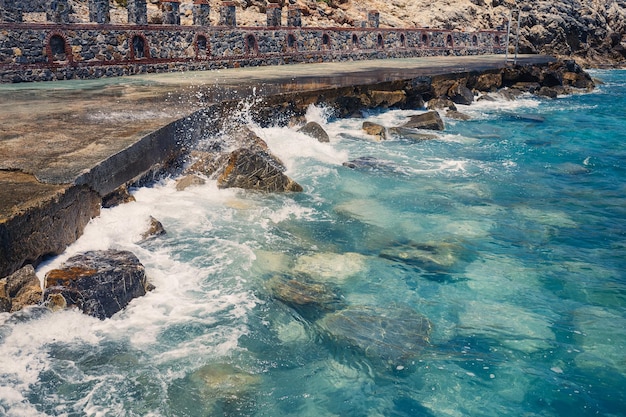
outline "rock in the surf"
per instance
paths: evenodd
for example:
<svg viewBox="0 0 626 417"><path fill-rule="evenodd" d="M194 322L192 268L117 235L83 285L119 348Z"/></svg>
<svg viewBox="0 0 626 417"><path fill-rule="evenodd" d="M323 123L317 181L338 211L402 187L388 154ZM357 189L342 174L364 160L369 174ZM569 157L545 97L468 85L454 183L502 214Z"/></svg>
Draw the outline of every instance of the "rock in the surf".
<svg viewBox="0 0 626 417"><path fill-rule="evenodd" d="M402 128L421 129L437 130L441 131L444 130L444 124L438 112L434 111L430 111L425 113L411 116L408 122L401 126Z"/></svg>
<svg viewBox="0 0 626 417"><path fill-rule="evenodd" d="M308 122L301 128L298 131L317 140L322 143L327 143L331 141L328 134L320 124L316 122Z"/></svg>
<svg viewBox="0 0 626 417"><path fill-rule="evenodd" d="M131 300L146 293L147 280L144 267L133 253L126 251L120 251L111 249L104 251L90 251L69 258L60 268L49 271L45 277L45 284L44 301L56 294L60 294L65 300L67 307L76 307L86 314L101 319L109 318L127 306ZM54 305L59 304L58 295Z"/></svg>
<svg viewBox="0 0 626 417"><path fill-rule="evenodd" d="M373 136L377 138L377 140L383 140L387 139L387 135L386 128L382 125L376 123L365 121L362 125L362 130L369 135Z"/></svg>
<svg viewBox="0 0 626 417"><path fill-rule="evenodd" d="M27 265L14 273L0 280L0 312L16 312L28 306L40 304L42 299L42 291L40 282L32 265Z"/></svg>
<svg viewBox="0 0 626 417"><path fill-rule="evenodd" d="M268 281L267 286L274 297L305 315L316 315L315 312L333 311L342 306L343 302L338 294L326 284L311 281L302 276L296 278L279 275L276 275Z"/></svg>
<svg viewBox="0 0 626 417"><path fill-rule="evenodd" d="M391 260L404 263L409 265L413 265L429 271L440 271L449 269L456 265L460 259L461 247L456 244L444 242L428 243L408 242L388 248L380 252L380 257Z"/></svg>

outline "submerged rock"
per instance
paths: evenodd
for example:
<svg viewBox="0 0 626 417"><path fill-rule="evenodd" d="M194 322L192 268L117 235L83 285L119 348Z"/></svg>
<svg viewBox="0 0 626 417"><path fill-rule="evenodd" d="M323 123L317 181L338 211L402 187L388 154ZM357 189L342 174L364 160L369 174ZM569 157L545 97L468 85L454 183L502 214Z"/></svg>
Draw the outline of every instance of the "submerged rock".
<svg viewBox="0 0 626 417"><path fill-rule="evenodd" d="M58 269L51 270L46 274L44 300L52 297L55 305L62 305L59 294L65 299L65 304L69 307L77 307L84 313L102 319L108 318L124 308L134 298L145 295L147 283L144 267L132 252L112 250L102 251L91 251L71 257Z"/></svg>
<svg viewBox="0 0 626 417"><path fill-rule="evenodd" d="M427 318L407 307L387 306L383 308L366 306L353 306L327 315L318 321L319 326L328 334L331 340L347 348L357 348L369 358L385 366L400 370L406 368L430 343L429 339L432 328L431 322Z"/></svg>
<svg viewBox="0 0 626 417"><path fill-rule="evenodd" d="M349 252L347 253L340 253L324 252L311 255L304 255L298 258L294 267L294 271L298 272L305 273L317 280L324 281L341 282L352 276L362 273L366 266L366 261L367 257L358 253Z"/></svg>
<svg viewBox="0 0 626 417"><path fill-rule="evenodd" d="M425 113L411 116L409 121L400 127L404 128L419 129L440 130L444 130L444 124L437 111L430 111Z"/></svg>
<svg viewBox="0 0 626 417"><path fill-rule="evenodd" d="M391 137L396 136L401 139L409 140L418 142L420 141L437 139L438 137L437 135L429 133L421 132L415 129L403 127L393 127L388 129L388 133Z"/></svg>
<svg viewBox="0 0 626 417"><path fill-rule="evenodd" d="M452 268L460 260L461 246L454 244L445 242L431 243L424 243L411 242L386 249L380 253L380 257L391 260L416 266L429 271L440 271Z"/></svg>
<svg viewBox="0 0 626 417"><path fill-rule="evenodd" d="M331 141L328 134L320 124L316 122L309 122L297 131L318 140L318 141L322 143L327 143Z"/></svg>
<svg viewBox="0 0 626 417"><path fill-rule="evenodd" d="M196 384L204 395L208 395L212 398L221 398L238 397L260 382L259 376L244 372L228 364L221 364L211 364L204 366L191 374L190 380Z"/></svg>
<svg viewBox="0 0 626 417"><path fill-rule="evenodd" d="M388 162L379 159L375 157L369 156L364 156L343 163L342 165L352 169L366 169L380 171L395 171L395 167Z"/></svg>
<svg viewBox="0 0 626 417"><path fill-rule="evenodd" d="M274 297L307 316L311 315L316 316L316 313L335 310L343 304L341 299L327 284L313 282L302 277L297 279L280 275L276 275L268 281L267 286Z"/></svg>
<svg viewBox="0 0 626 417"><path fill-rule="evenodd" d="M27 265L9 276L0 280L0 312L16 312L28 306L40 304L42 300L42 291L40 282L32 265Z"/></svg>

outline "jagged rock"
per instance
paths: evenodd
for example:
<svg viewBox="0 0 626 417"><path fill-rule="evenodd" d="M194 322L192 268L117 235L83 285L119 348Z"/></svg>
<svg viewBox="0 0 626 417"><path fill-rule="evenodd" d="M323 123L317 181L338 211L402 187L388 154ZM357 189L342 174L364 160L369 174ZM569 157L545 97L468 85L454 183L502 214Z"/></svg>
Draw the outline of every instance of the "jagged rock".
<svg viewBox="0 0 626 417"><path fill-rule="evenodd" d="M477 98L477 101L487 101L492 102L496 101L496 99L490 95L486 94L483 94Z"/></svg>
<svg viewBox="0 0 626 417"><path fill-rule="evenodd" d="M130 194L127 187L124 185L102 198L102 208L109 208L113 207L130 202L136 201L134 196Z"/></svg>
<svg viewBox="0 0 626 417"><path fill-rule="evenodd" d="M386 368L390 367L394 370L402 370L411 365L415 359L430 343L429 339L432 328L430 321L410 308L406 307L387 306L383 308L366 306L352 306L342 310L328 314L318 321L319 326L327 333L330 339L340 345L349 349L355 348L361 351L378 365Z"/></svg>
<svg viewBox="0 0 626 417"><path fill-rule="evenodd" d="M541 84L537 82L517 82L511 86L513 89L518 90L522 92L527 92L531 93L531 94L536 92L541 88Z"/></svg>
<svg viewBox="0 0 626 417"><path fill-rule="evenodd" d="M329 136L320 124L316 122L309 122L297 131L301 132L306 135L318 140L319 142L326 143L330 142Z"/></svg>
<svg viewBox="0 0 626 417"><path fill-rule="evenodd" d="M446 270L454 266L459 262L462 249L459 245L445 242L429 243L425 243L409 242L409 243L398 245L384 250L380 253L380 257L391 260L411 265L417 266L425 270L432 271L439 271Z"/></svg>
<svg viewBox="0 0 626 417"><path fill-rule="evenodd" d="M505 99L510 101L514 101L515 100L523 94L523 92L517 89L511 88L507 88L498 91L498 94Z"/></svg>
<svg viewBox="0 0 626 417"><path fill-rule="evenodd" d="M489 92L494 92L498 89L502 87L502 72L495 73L484 73L479 75L476 79L472 86L472 88L478 91Z"/></svg>
<svg viewBox="0 0 626 417"><path fill-rule="evenodd" d="M182 191L191 186L200 185L204 185L206 182L204 178L198 176L193 174L189 174L177 180L176 185L176 191Z"/></svg>
<svg viewBox="0 0 626 417"><path fill-rule="evenodd" d="M444 124L437 111L430 111L425 113L411 116L409 121L400 127L404 128L419 129L440 130L444 130Z"/></svg>
<svg viewBox="0 0 626 417"><path fill-rule="evenodd" d="M428 101L427 108L430 110L446 109L447 108L451 110L457 110L457 108L455 104L447 97L439 97Z"/></svg>
<svg viewBox="0 0 626 417"><path fill-rule="evenodd" d="M9 276L0 280L0 312L16 312L28 306L40 304L42 299L42 291L40 282L32 265L27 265Z"/></svg>
<svg viewBox="0 0 626 417"><path fill-rule="evenodd" d="M352 169L364 169L376 171L382 171L391 172L396 171L395 167L388 162L379 159L371 156L364 156L343 163L342 165Z"/></svg>
<svg viewBox="0 0 626 417"><path fill-rule="evenodd" d="M448 110L446 113L446 117L457 120L461 120L466 121L471 119L472 118L468 115L464 113L453 110Z"/></svg>
<svg viewBox="0 0 626 417"><path fill-rule="evenodd" d="M55 306L61 304L58 294L64 297L67 307L76 307L86 314L102 319L108 318L127 306L132 299L145 295L147 282L144 267L132 252L112 250L102 251L91 251L71 257L58 269L51 270L46 274L44 300L50 300Z"/></svg>
<svg viewBox="0 0 626 417"><path fill-rule="evenodd" d="M448 90L447 94L451 101L457 104L466 105L470 105L474 100L474 96L472 92L466 85L461 83L457 83L452 87Z"/></svg>
<svg viewBox="0 0 626 417"><path fill-rule="evenodd" d="M375 136L379 140L383 140L387 139L387 135L385 127L379 124L371 122L365 121L367 122L363 122L362 128L364 132L370 135Z"/></svg>
<svg viewBox="0 0 626 417"><path fill-rule="evenodd" d="M299 192L303 190L303 188L283 173L285 167L274 156L267 152L243 148L233 152L230 154L228 163L222 171L217 180L219 188L229 188L234 187L261 191L274 192L284 192L288 191Z"/></svg>
<svg viewBox="0 0 626 417"><path fill-rule="evenodd" d="M142 239L144 240L161 235L166 234L166 232L161 222L154 218L155 217L150 216L150 225L148 229L145 233L142 234Z"/></svg>

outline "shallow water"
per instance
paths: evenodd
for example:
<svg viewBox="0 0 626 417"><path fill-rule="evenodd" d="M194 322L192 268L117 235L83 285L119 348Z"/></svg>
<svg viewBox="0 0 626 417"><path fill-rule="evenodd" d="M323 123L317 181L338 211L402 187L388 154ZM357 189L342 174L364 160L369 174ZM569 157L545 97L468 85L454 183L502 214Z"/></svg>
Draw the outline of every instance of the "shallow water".
<svg viewBox="0 0 626 417"><path fill-rule="evenodd" d="M379 143L361 132L361 119L333 120L325 109L311 108L306 118L322 122L332 139L323 145L288 128L253 128L288 166L288 174L305 187L300 194L268 195L238 190L218 190L214 182L176 192L174 178L134 191L136 202L104 211L66 253L38 270L39 277L78 251L112 248L132 250L143 262L156 289L110 319L101 321L70 311L51 313L33 310L0 319L0 416L561 416L626 416L626 167L626 71L598 71L592 74L606 82L594 92L549 100L526 97L515 102L479 102L459 109L473 117L465 122L444 119L448 128L434 140L415 142L401 138ZM364 311L382 319L365 320L360 340L338 333L331 311L295 308L274 298L267 282L276 275L306 277L331 289L338 297L340 311ZM368 120L395 127L415 110L366 114ZM168 234L139 244L151 216L160 219ZM362 156L377 157L378 163L370 169L350 169L340 164ZM411 328L417 316L427 318L433 327L427 339L407 340L411 335L424 336L424 328Z"/></svg>

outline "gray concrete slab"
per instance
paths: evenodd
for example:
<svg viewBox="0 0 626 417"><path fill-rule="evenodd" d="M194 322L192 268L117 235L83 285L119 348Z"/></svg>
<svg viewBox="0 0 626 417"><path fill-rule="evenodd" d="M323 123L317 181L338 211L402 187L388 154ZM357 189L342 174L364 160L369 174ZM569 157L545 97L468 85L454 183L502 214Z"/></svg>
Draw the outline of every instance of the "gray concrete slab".
<svg viewBox="0 0 626 417"><path fill-rule="evenodd" d="M502 54L459 57L437 57L292 65L219 70L213 71L139 75L107 79L0 85L0 223L30 205L59 191L56 185L73 183L78 177L109 158L132 145L150 133L213 103L224 100L266 96L278 93L320 90L329 88L410 79L420 76L484 70L506 66ZM519 58L519 63L539 63L554 60L548 56L526 55Z"/></svg>

